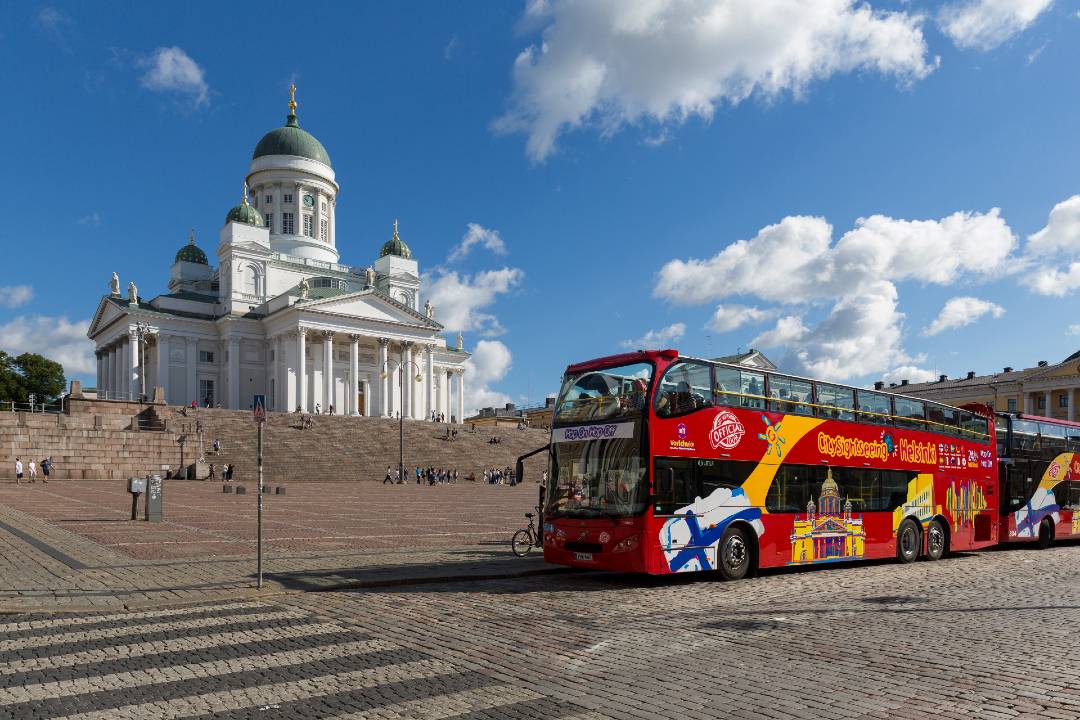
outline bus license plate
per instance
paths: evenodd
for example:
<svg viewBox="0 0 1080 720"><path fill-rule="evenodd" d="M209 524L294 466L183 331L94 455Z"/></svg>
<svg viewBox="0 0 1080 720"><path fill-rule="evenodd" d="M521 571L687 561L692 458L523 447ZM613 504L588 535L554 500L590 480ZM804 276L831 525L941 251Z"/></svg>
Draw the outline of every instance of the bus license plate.
<svg viewBox="0 0 1080 720"><path fill-rule="evenodd" d="M593 554L584 552L574 552L574 559L578 561L593 561Z"/></svg>

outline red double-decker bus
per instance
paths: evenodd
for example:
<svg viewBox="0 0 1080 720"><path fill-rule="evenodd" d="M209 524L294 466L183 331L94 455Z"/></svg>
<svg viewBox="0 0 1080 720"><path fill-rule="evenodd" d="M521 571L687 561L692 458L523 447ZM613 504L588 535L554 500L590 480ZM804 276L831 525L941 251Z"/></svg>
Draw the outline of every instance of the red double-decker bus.
<svg viewBox="0 0 1080 720"><path fill-rule="evenodd" d="M758 568L895 557L904 562L993 545L998 539L997 461L992 414L946 406L905 396L818 381L743 366L679 356L675 350L623 354L568 366L554 412L549 475L544 506L544 552L546 561L571 566L657 574L715 570L727 579L738 579Z"/></svg>
<svg viewBox="0 0 1080 720"><path fill-rule="evenodd" d="M1080 538L1080 423L1024 414L998 413L996 417L997 449L1000 467L1000 537L1003 542L1033 542L1045 548L1057 538Z"/></svg>

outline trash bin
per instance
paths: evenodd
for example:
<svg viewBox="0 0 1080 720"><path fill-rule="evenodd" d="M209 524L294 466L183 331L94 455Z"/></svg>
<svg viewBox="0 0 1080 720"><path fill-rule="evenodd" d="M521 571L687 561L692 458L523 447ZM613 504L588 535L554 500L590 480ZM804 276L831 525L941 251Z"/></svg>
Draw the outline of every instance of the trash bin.
<svg viewBox="0 0 1080 720"><path fill-rule="evenodd" d="M137 520L137 513L139 496L145 492L146 488L146 480L143 478L137 478L133 477L128 479L128 491L132 497L131 520Z"/></svg>

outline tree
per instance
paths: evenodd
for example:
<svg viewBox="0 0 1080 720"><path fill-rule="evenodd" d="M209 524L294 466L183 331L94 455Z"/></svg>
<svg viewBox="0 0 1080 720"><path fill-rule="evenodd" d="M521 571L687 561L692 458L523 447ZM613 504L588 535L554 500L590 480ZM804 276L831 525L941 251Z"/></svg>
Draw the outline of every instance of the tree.
<svg viewBox="0 0 1080 720"><path fill-rule="evenodd" d="M15 358L15 362L21 373L23 381L23 388L26 395L34 394L37 402L50 402L58 399L65 390L65 373L61 364L34 353L25 353Z"/></svg>
<svg viewBox="0 0 1080 720"><path fill-rule="evenodd" d="M15 358L0 350L0 400L26 403L30 394L35 395L35 402L47 403L56 400L65 391L65 374L61 364L34 353L23 353Z"/></svg>

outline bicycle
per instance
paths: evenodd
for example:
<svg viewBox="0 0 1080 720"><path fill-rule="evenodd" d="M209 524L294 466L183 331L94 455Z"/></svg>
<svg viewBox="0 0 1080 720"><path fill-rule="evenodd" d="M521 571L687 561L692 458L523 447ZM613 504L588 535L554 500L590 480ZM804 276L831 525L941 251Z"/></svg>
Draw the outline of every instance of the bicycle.
<svg viewBox="0 0 1080 720"><path fill-rule="evenodd" d="M523 557L527 555L533 547L542 548L542 534L536 526L533 513L526 513L525 516L528 520L528 527L520 530L515 533L512 539L511 544L512 550L516 556ZM536 506L537 513L541 509Z"/></svg>

